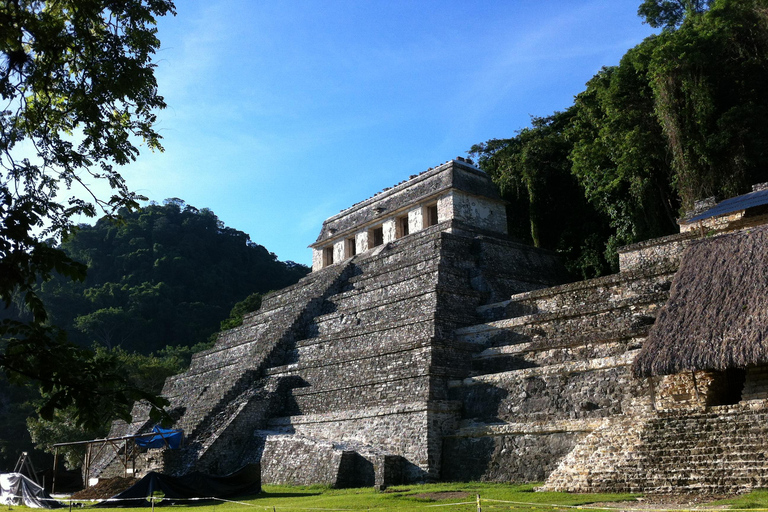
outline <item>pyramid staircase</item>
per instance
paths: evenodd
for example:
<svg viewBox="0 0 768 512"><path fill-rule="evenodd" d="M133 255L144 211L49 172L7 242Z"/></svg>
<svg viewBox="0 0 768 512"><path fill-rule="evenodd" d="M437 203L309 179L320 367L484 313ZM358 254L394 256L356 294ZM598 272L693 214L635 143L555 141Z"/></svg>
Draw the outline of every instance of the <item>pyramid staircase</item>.
<svg viewBox="0 0 768 512"><path fill-rule="evenodd" d="M743 492L768 486L768 403L763 399L730 406L718 406L700 410L623 418L606 423L586 438L558 467L540 490L582 492L709 493L722 494Z"/></svg>
<svg viewBox="0 0 768 512"><path fill-rule="evenodd" d="M175 455L168 452L168 463L163 469L172 474L183 474L193 469L220 471L230 471L235 468L206 467L198 463L216 442L229 439L225 432L242 423L230 415L248 409L248 419L258 425L263 420L278 387L277 383L267 383L261 378L268 367L285 358L307 327L311 319L318 314L326 298L340 290L350 269L350 265L339 265L309 275L296 284L265 297L261 309L245 318L242 326L222 333L213 348L193 355L189 370L184 373L167 379L162 393L170 402L171 414L180 417L173 427L183 429L185 436L185 448ZM89 477L106 478L123 474L123 466L118 457L124 456L122 450L107 450L91 465ZM146 406L138 404L134 407L134 421L130 424L114 422L110 437L133 435L148 431L151 427ZM246 418L242 413L235 417ZM265 405L264 397L270 398Z"/></svg>

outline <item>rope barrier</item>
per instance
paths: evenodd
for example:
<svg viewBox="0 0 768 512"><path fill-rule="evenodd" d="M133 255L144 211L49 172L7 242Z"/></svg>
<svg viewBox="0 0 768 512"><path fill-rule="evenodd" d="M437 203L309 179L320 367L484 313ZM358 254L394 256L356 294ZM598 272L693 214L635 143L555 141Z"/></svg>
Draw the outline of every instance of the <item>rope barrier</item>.
<svg viewBox="0 0 768 512"><path fill-rule="evenodd" d="M601 510L631 512L712 512L713 508L702 508L698 507L688 508L666 508L624 507L592 506L588 504L584 505L571 505L513 501L499 500L487 498L483 498L483 501L488 502L504 503L537 507L547 506L555 508L583 509L588 510ZM768 512L768 508L755 508L743 509L727 508L726 512Z"/></svg>
<svg viewBox="0 0 768 512"><path fill-rule="evenodd" d="M703 507L673 508L660 507L602 506L557 504L538 502L526 502L483 498L476 503L483 502L484 506L492 508L499 508L490 504L493 503L524 506L529 507L550 507L556 509L596 510L619 512L713 512L713 508ZM35 498L39 501L51 501L66 504L81 503L95 503L135 501L159 502L163 500L175 502L215 501L276 511L284 507L270 506L214 497L175 498L147 496L149 497L125 498L97 498L87 499L65 498ZM409 503L408 508L434 508L469 505L475 505L474 501L432 504L425 504ZM299 508L292 506L292 510L323 511L332 511L343 512L362 509L340 508L329 508L309 507ZM727 508L724 512L768 512L768 508L749 508L745 509ZM8 494L7 498L23 499L24 495L12 495Z"/></svg>
<svg viewBox="0 0 768 512"><path fill-rule="evenodd" d="M470 502L459 502L440 504L427 505L423 505L421 506L425 508L434 507L444 507L448 506L465 505L472 505L476 504L475 500Z"/></svg>

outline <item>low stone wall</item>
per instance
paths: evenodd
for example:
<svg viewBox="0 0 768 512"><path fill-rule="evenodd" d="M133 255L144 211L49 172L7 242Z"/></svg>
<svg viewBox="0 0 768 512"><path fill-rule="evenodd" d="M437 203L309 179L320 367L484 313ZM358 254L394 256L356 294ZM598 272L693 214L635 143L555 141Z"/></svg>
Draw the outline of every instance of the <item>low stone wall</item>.
<svg viewBox="0 0 768 512"><path fill-rule="evenodd" d="M344 451L334 447L333 443L309 439L294 435L270 435L264 433L260 458L262 470L262 482L266 484L276 484L299 485L320 484L332 486L337 486L339 481L342 459Z"/></svg>
<svg viewBox="0 0 768 512"><path fill-rule="evenodd" d="M541 434L521 434L475 437L464 437L454 436L446 437L443 450L443 463L441 479L451 481L529 482L542 481L554 470L559 460L571 451L582 435L574 432L557 432Z"/></svg>
<svg viewBox="0 0 768 512"><path fill-rule="evenodd" d="M698 238L697 233L680 233L633 244L620 248L618 252L621 273L629 271L641 271L662 265L666 266L670 265L675 267L679 266L680 259L684 250L691 241Z"/></svg>

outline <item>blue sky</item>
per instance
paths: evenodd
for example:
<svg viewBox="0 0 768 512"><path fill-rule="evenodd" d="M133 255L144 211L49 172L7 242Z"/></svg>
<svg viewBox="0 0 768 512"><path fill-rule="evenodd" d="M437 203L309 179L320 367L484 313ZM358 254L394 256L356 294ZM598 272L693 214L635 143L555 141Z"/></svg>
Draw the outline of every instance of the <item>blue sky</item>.
<svg viewBox="0 0 768 512"><path fill-rule="evenodd" d="M164 138L165 153L145 152L122 172L131 188L157 202L175 196L198 208L211 208L226 225L243 231L282 259L310 264L308 244L314 241L325 218L410 176L458 156L465 156L471 145L493 138L505 138L529 124L530 115L546 115L569 106L585 84L602 66L615 65L624 53L654 31L635 15L640 0L550 1L348 1L176 0L178 15L159 20L158 82L169 108L160 112L157 128Z"/></svg>

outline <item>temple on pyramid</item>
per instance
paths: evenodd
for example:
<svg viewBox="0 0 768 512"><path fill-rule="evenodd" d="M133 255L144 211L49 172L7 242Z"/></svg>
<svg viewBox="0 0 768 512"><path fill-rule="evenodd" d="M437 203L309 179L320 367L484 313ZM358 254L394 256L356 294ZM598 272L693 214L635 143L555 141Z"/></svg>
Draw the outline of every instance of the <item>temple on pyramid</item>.
<svg viewBox="0 0 768 512"><path fill-rule="evenodd" d="M408 179L326 219L312 248L313 272L292 286L265 296L261 309L245 317L243 326L221 333L214 347L195 355L187 372L167 379L162 394L171 402L169 413L185 438L179 449L123 447L95 452L85 470L90 479L143 474L153 470L180 476L195 470L223 475L251 463L260 463L263 483L326 484L339 487L378 486L443 480L542 481L547 490L665 492L726 492L768 486L768 312L767 191L758 188L750 195L710 204L680 222L682 233L621 248L619 274L572 283L556 253L524 245L507 237L506 205L486 173L459 157ZM124 438L152 430L146 405L135 404L132 423L114 422L110 438Z"/></svg>

